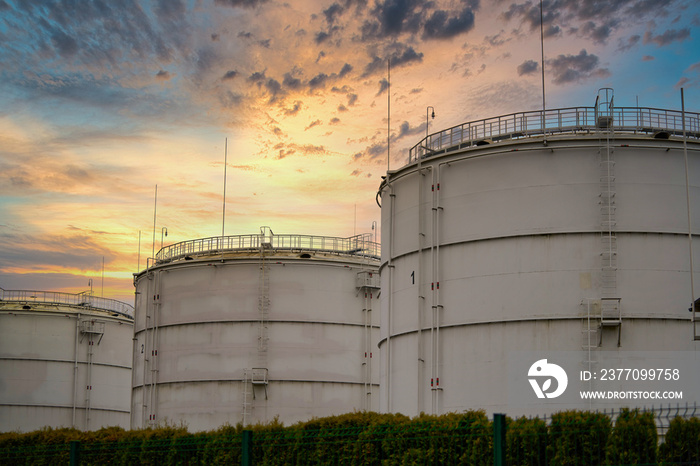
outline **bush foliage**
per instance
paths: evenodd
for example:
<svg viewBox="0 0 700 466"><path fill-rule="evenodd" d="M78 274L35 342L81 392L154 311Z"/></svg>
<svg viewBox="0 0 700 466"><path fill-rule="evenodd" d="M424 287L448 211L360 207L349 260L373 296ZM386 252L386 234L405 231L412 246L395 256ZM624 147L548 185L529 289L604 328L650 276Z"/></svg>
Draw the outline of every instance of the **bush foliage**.
<svg viewBox="0 0 700 466"><path fill-rule="evenodd" d="M380 466L426 464L435 465L490 465L494 463L493 426L482 410L436 416L422 414L413 418L397 414L357 412L284 426L276 419L271 422L247 427L252 433L252 453L256 465L375 465ZM700 464L700 418L672 420L663 444L657 449L657 435L653 415L635 410L622 410L614 426L607 415L569 410L555 414L549 424L539 419L507 419L505 459L510 466ZM0 464L25 465L44 465L69 464L71 442L80 442L80 465L228 465L241 463L243 425L226 425L214 431L190 433L182 426L127 431L116 426L87 433L72 429L45 429L28 433L0 433Z"/></svg>

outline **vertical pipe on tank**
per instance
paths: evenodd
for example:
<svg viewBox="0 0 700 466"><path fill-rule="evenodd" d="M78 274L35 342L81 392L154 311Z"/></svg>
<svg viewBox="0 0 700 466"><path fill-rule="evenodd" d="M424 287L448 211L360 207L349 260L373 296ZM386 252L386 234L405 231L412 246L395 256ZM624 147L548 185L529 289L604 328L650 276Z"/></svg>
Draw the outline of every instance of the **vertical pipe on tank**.
<svg viewBox="0 0 700 466"><path fill-rule="evenodd" d="M423 212L422 203L424 195L423 183L422 156L418 156L418 201L417 205L418 211L418 264L416 276L417 290L417 336L418 340L417 345L417 404L417 412L420 412L422 393L421 389L423 376L421 364L423 360L422 339L422 312L424 297L421 289L423 281L422 277L423 263L422 251L423 251L425 235L423 231ZM427 125L426 127L426 146L427 144Z"/></svg>
<svg viewBox="0 0 700 466"><path fill-rule="evenodd" d="M147 389L146 382L147 366L150 361L147 355L149 350L149 344L148 321L150 317L149 314L149 305L151 292L150 287L150 283L152 275L147 272L145 277L146 279L146 296L145 305L144 328L144 348L142 386L142 419L141 428L146 428L146 418L148 407L146 395Z"/></svg>
<svg viewBox="0 0 700 466"><path fill-rule="evenodd" d="M368 359L369 354L367 340L368 340L367 333L367 288L363 287L359 292L364 294L363 309L363 321L362 344L362 350L364 353L364 357L362 366L363 374L362 372L363 388L364 390L362 400L362 409L367 411L367 399L368 385L367 381Z"/></svg>
<svg viewBox="0 0 700 466"><path fill-rule="evenodd" d="M160 302L160 272L156 272L154 275L154 291L155 293L153 307L153 335L152 342L153 346L152 353L151 387L151 409L153 416L153 420L156 422L157 418L158 402L157 397L158 368L158 325Z"/></svg>
<svg viewBox="0 0 700 466"><path fill-rule="evenodd" d="M92 387L91 384L92 361L93 341L93 334L88 332L88 338L87 365L86 374L87 372L86 387L85 414L85 430L89 430L90 414L91 398L90 396Z"/></svg>
<svg viewBox="0 0 700 466"><path fill-rule="evenodd" d="M363 342L364 358L365 362L364 367L365 372L363 378L364 386L363 405L363 409L371 411L371 396L372 392L371 377L371 307L372 294L369 288L364 287L364 310L363 323L364 327L363 336Z"/></svg>
<svg viewBox="0 0 700 466"><path fill-rule="evenodd" d="M435 402L436 414L440 414L440 395L442 388L440 385L440 350L441 344L440 337L441 315L443 308L440 297L440 213L442 209L441 203L441 184L440 172L443 165L450 165L445 162L438 166L437 184L436 233L435 284L435 313L436 317L435 354L435 375L436 379Z"/></svg>
<svg viewBox="0 0 700 466"><path fill-rule="evenodd" d="M135 364L135 360L138 356L138 340L134 333L132 340L133 344L132 349L132 360L131 381L132 395L130 398L130 409L129 424L131 429L135 428L134 416L135 412L133 402L133 392L135 385L136 376L136 372L134 369Z"/></svg>
<svg viewBox="0 0 700 466"><path fill-rule="evenodd" d="M437 227L437 198L438 186L436 179L437 171L432 169L432 219L431 242L431 283L436 283L436 249ZM436 305L434 285L431 291L431 378L431 413L435 414L434 402L432 399L434 396L432 388L435 375L434 353L434 334Z"/></svg>
<svg viewBox="0 0 700 466"><path fill-rule="evenodd" d="M393 273L394 264L393 263L394 228L395 208L395 195L393 186L389 183L387 183L389 190L390 198L389 239L389 251L387 269L389 274L388 281L388 311L387 315L386 362L386 374L387 412L392 412L391 393L392 388L391 383L391 332L392 328L391 323L393 301L392 299L394 274Z"/></svg>
<svg viewBox="0 0 700 466"><path fill-rule="evenodd" d="M372 411L372 399L373 395L372 374L372 347L371 345L372 341L371 337L372 333L372 306L373 292L370 292L369 307L369 317L368 315L369 325L368 334L369 340L368 344L369 350L368 368L369 380L369 405L368 407L369 411Z"/></svg>
<svg viewBox="0 0 700 466"><path fill-rule="evenodd" d="M686 191L687 211L688 229L690 277L691 293L691 305L694 337L694 341L700 339L700 337L697 332L697 311L695 302L694 279L693 256L691 211L690 202L689 175L689 170L687 150L687 139L685 119L684 90L681 87L682 124L685 171Z"/></svg>
<svg viewBox="0 0 700 466"><path fill-rule="evenodd" d="M76 418L77 397L78 389L78 357L79 343L80 321L81 314L78 312L76 320L75 347L74 369L73 380L74 387L73 394L72 419L72 423L71 427L75 428Z"/></svg>

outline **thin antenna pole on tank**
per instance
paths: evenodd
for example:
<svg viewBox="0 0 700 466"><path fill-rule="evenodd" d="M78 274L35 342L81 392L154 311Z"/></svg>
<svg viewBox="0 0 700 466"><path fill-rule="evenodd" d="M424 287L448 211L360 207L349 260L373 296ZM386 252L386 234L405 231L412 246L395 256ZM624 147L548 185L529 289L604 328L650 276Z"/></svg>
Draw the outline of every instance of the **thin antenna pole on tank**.
<svg viewBox="0 0 700 466"><path fill-rule="evenodd" d="M153 229L152 250L152 258L155 258L155 236L156 224L157 202L157 183L155 186L154 207L154 216Z"/></svg>
<svg viewBox="0 0 700 466"><path fill-rule="evenodd" d="M225 155L224 172L223 195L223 203L222 226L222 242L225 235L225 218L226 196L226 192L227 170L227 137L225 143Z"/></svg>
<svg viewBox="0 0 700 466"><path fill-rule="evenodd" d="M138 250L137 257L137 272L141 271L140 270L140 260L141 242L141 230L139 230Z"/></svg>
<svg viewBox="0 0 700 466"><path fill-rule="evenodd" d="M545 69L544 46L543 19L543 7L542 0L540 0L540 16L541 22L540 26L541 32L541 47L542 89L542 128L544 140L544 144L547 145L546 130L545 126L546 122L545 113L546 112L545 89Z"/></svg>
<svg viewBox="0 0 700 466"><path fill-rule="evenodd" d="M355 202L354 209L354 221L353 232L353 236L356 236L356 232L357 214L357 206Z"/></svg>
<svg viewBox="0 0 700 466"><path fill-rule="evenodd" d="M687 150L687 138L685 120L684 89L681 88L682 123L683 137L683 143L685 167L686 195L687 207L688 232L690 268L691 300L692 319L695 323L696 312L695 305L694 278L693 258L692 231L691 213L690 200L689 177L689 168ZM697 337L694 322L694 339Z"/></svg>
<svg viewBox="0 0 700 466"><path fill-rule="evenodd" d="M387 80L388 86L387 90L388 92L387 102L388 115L387 122L388 120L387 133L387 173L390 169L390 110L391 94L390 85L391 87L390 80L390 59L389 57L387 62L388 70L388 76Z"/></svg>
<svg viewBox="0 0 700 466"><path fill-rule="evenodd" d="M104 265L105 261L104 260L104 256L102 256L102 267L101 286L101 297L104 297Z"/></svg>

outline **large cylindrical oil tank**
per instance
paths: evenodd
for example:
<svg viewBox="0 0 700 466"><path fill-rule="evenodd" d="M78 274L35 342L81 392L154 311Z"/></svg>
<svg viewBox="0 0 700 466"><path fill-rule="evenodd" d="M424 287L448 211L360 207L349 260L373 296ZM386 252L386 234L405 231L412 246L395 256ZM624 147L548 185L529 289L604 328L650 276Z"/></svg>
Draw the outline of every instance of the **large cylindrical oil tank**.
<svg viewBox="0 0 700 466"><path fill-rule="evenodd" d="M378 367L373 364L378 337L378 316L373 318L372 309L379 287L379 247L366 235L344 238L297 235L276 235L268 228L262 228L260 234L206 238L174 244L159 251L154 262L135 276L136 300L132 428L167 423L183 424L193 431L216 429L224 424L267 422L276 418L287 424L316 417L377 408Z"/></svg>
<svg viewBox="0 0 700 466"><path fill-rule="evenodd" d="M109 426L129 427L130 409L133 324L133 306L114 300L96 297L87 293L75 294L55 292L16 290L0 290L0 431L30 431L46 427L73 427L83 430L93 430Z"/></svg>
<svg viewBox="0 0 700 466"><path fill-rule="evenodd" d="M564 409L617 409L623 407L694 403L700 399L700 318L700 312L688 312L700 292L700 133L698 113L638 108L612 108L605 89L597 106L519 113L464 124L432 135L411 149L409 164L389 172L379 191L382 213L380 377L380 410L410 415L481 409L513 415L545 415ZM567 375L556 377L555 364Z"/></svg>

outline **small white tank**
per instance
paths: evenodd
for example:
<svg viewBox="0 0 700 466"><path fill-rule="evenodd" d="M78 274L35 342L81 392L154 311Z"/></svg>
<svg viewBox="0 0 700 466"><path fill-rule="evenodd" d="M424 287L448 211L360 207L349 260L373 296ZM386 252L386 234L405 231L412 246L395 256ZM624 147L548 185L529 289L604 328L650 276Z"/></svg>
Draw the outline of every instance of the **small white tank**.
<svg viewBox="0 0 700 466"><path fill-rule="evenodd" d="M206 238L174 244L159 251L153 265L135 275L136 301L134 371L131 427L137 428L166 423L184 424L192 431L215 429L224 424L267 422L276 417L287 424L320 416L377 408L378 367L373 364L378 336L378 317L373 317L372 310L379 286L379 247L366 235L344 238L297 235L276 235L267 227L260 234Z"/></svg>
<svg viewBox="0 0 700 466"><path fill-rule="evenodd" d="M45 427L73 427L83 430L94 430L108 426L129 427L133 324L133 306L117 301L83 294L0 289L0 431L31 431Z"/></svg>

